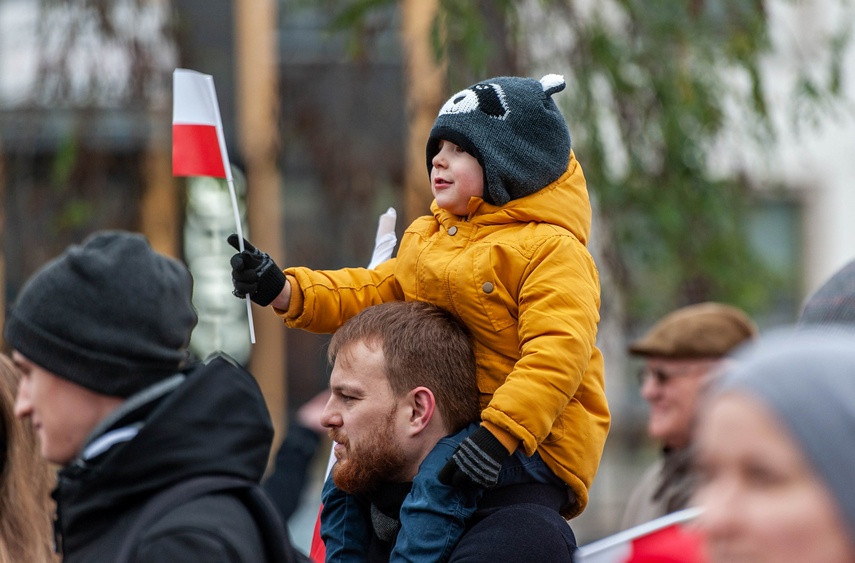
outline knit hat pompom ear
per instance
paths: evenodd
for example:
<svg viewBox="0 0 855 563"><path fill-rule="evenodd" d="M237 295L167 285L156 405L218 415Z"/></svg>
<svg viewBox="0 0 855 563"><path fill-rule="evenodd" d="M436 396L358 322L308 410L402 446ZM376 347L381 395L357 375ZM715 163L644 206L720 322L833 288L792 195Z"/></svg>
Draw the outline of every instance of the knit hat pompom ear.
<svg viewBox="0 0 855 563"><path fill-rule="evenodd" d="M540 79L540 83L542 84L544 92L547 96L551 96L555 93L559 92L565 89L566 83L562 75L554 74L549 74Z"/></svg>
<svg viewBox="0 0 855 563"><path fill-rule="evenodd" d="M485 184L484 201L496 205L503 205L511 201L534 193L558 179L568 167L571 144L570 135L564 118L551 96L567 87L563 76L549 73L539 81L531 78L497 77L476 84L453 95L442 107L432 129L426 146L427 168L429 174L432 168L432 160L438 151L439 141L445 139L461 146L478 159L484 169Z"/></svg>

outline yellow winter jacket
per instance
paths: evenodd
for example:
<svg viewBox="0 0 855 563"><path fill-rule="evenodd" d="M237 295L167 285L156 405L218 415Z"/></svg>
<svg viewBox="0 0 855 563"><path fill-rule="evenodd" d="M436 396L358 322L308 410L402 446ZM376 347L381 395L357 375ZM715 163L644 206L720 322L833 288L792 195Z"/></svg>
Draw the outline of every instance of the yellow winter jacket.
<svg viewBox="0 0 855 563"><path fill-rule="evenodd" d="M589 488L598 468L611 420L605 394L602 356L595 343L599 318L600 292L597 268L586 247L591 225L591 209L583 172L571 150L568 168L559 179L537 192L497 207L475 197L470 200L468 217L458 217L432 204L433 215L417 218L403 234L397 256L370 270L361 267L322 272L299 267L284 270L292 283L292 301L288 311L277 311L288 326L329 334L365 307L393 300L419 300L434 303L456 314L469 328L474 336L483 423L506 444L518 442L528 456L537 450L551 470L577 493L578 512L587 504Z"/></svg>

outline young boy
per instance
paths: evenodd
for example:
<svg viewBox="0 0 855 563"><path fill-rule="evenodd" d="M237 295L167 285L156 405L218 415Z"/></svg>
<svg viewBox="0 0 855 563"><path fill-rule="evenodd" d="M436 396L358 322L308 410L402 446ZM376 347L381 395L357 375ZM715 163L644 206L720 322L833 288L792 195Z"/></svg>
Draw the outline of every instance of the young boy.
<svg viewBox="0 0 855 563"><path fill-rule="evenodd" d="M563 76L549 75L540 80L504 76L481 82L452 96L441 109L427 141L427 162L433 195L432 214L417 219L405 230L397 255L372 270L354 267L330 272L291 267L282 272L268 256L251 246L232 257L234 292L239 298L247 295L260 305L272 304L287 326L329 334L365 307L392 300L425 300L458 315L474 335L482 410L480 426L464 440L437 475L446 486L487 488L527 480L555 483L563 498L561 513L568 518L578 515L587 504L589 488L599 464L610 421L604 388L602 355L595 345L600 299L598 272L586 245L590 230L591 210L583 172L573 153L566 124L551 95L565 88ZM408 530L409 514L406 502L402 509L398 544L417 545L422 522ZM527 459L523 471L499 472L517 451ZM442 515L442 507L429 505L437 518L465 519L475 508ZM454 537L431 560L447 556Z"/></svg>

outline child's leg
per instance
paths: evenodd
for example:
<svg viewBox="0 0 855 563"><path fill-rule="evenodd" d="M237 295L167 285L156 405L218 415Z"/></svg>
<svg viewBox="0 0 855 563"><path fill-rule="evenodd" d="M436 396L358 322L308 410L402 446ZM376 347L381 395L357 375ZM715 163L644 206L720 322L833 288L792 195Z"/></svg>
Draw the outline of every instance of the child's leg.
<svg viewBox="0 0 855 563"><path fill-rule="evenodd" d="M346 562L363 562L367 560L367 555L372 533L370 514L367 506L359 502L355 497L344 492L335 487L331 472L324 485L321 498L322 502L320 534L324 544L327 561Z"/></svg>
<svg viewBox="0 0 855 563"><path fill-rule="evenodd" d="M466 522L476 509L478 501L485 491L477 486L458 488L445 485L438 480L439 472L461 442L479 427L476 423L456 434L442 439L423 461L413 482L412 490L403 503L400 513L401 526L389 562L438 562L447 560L464 531Z"/></svg>
<svg viewBox="0 0 855 563"><path fill-rule="evenodd" d="M542 459L539 453L535 452L532 456L527 456L519 449L503 463L499 475L499 479L494 490L507 486L536 483L549 486L550 490L554 490L556 499L562 499L560 511L567 509L575 501L575 497L568 485L555 475Z"/></svg>
<svg viewBox="0 0 855 563"><path fill-rule="evenodd" d="M561 488L566 488L566 484L552 472L536 451L532 456L526 456L522 450L518 449L504 462L500 471L496 488L509 485L529 483L540 483L554 486Z"/></svg>

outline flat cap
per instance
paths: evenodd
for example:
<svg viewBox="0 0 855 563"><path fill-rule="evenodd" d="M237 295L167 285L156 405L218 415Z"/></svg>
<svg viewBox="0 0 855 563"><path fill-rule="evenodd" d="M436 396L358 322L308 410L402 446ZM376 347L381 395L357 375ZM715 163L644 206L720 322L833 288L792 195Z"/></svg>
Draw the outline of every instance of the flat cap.
<svg viewBox="0 0 855 563"><path fill-rule="evenodd" d="M647 332L643 337L631 344L629 350L631 354L648 357L652 356L670 358L711 358L725 356L742 343L752 339L757 335L757 327L748 315L740 309L732 306L713 302L707 302L683 307L666 315Z"/></svg>

